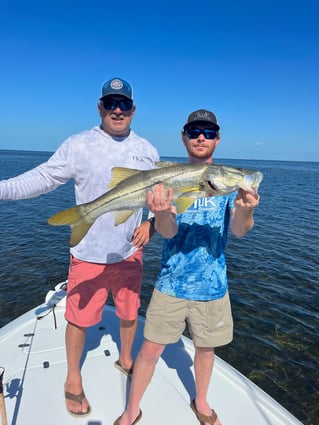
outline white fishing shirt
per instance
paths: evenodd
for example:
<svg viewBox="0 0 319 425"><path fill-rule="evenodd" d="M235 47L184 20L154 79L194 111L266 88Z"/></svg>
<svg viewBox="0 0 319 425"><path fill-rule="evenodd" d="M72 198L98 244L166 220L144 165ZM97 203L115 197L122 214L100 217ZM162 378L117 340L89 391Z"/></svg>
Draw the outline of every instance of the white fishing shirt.
<svg viewBox="0 0 319 425"><path fill-rule="evenodd" d="M46 162L27 172L13 178L0 182L0 200L15 200L31 198L52 191L69 180L74 179L76 204L80 204L90 202L106 192L111 178L111 169L116 166L145 170L155 168L155 163L160 159L157 150L145 139L138 136L131 130L128 137L112 137L104 132L100 127L97 126L91 129L69 137ZM120 262L134 253L136 249L132 243L132 237L135 230L141 223L143 210L139 209L124 223L115 227L113 212L102 214L94 223L84 238L74 247L70 249L71 254L84 261L104 264Z"/></svg>

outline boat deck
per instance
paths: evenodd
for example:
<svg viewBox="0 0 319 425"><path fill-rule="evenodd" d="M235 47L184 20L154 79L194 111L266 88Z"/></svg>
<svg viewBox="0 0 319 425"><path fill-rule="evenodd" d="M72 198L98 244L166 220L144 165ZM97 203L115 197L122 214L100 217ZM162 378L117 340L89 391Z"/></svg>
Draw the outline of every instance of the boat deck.
<svg viewBox="0 0 319 425"><path fill-rule="evenodd" d="M64 398L63 387L66 374L64 300L58 293L58 301L53 313L50 306L44 304L32 310L0 329L0 366L5 367L4 380L4 391L6 410L9 425L73 425L112 425L115 419L123 412L128 396L130 382L114 365L119 353L119 321L115 314L113 307L106 306L101 323L89 329L83 357L82 372L84 388L92 410L89 416L81 418L74 418L66 411ZM168 425L172 424L195 425L199 423L189 406L190 400L194 397L193 358L194 352L192 342L186 338L182 338L178 343L168 346L159 361L152 381L146 392L141 404L143 416L139 424L144 425ZM223 425L275 425L302 424L296 418L254 384L217 356L209 393L209 398ZM143 318L140 319L133 352L135 357L143 341ZM48 304L54 304L54 297Z"/></svg>

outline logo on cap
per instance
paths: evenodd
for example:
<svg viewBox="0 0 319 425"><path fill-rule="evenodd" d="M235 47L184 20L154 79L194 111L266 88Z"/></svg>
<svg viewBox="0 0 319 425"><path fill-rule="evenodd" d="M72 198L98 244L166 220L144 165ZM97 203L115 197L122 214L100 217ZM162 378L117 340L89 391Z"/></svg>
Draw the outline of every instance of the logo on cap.
<svg viewBox="0 0 319 425"><path fill-rule="evenodd" d="M213 115L206 111L199 111L197 112L196 112L192 118L193 118L194 121L194 118L202 118L206 119L211 120L211 115Z"/></svg>
<svg viewBox="0 0 319 425"><path fill-rule="evenodd" d="M123 83L122 81L118 79L113 79L115 80L112 80L110 84L111 88L115 90L119 90L123 88Z"/></svg>
<svg viewBox="0 0 319 425"><path fill-rule="evenodd" d="M197 121L209 122L210 123L218 130L220 129L219 125L217 124L217 120L215 115L211 112L207 110L203 109L201 109L191 113L188 117L187 122L184 126L183 128L189 127L191 124Z"/></svg>

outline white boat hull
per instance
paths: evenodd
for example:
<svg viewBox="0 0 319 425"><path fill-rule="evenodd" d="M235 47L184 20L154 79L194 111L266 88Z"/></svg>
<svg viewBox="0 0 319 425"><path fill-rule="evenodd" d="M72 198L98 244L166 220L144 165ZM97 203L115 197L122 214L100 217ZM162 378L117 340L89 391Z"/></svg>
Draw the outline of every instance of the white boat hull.
<svg viewBox="0 0 319 425"><path fill-rule="evenodd" d="M3 386L8 425L112 425L115 419L123 412L128 396L130 382L113 364L118 358L119 336L119 323L113 307L105 306L102 322L88 330L82 369L84 389L92 410L89 416L81 418L74 418L66 411L64 398L63 387L66 371L66 362L64 336L66 323L64 317L65 304L64 291L58 286L56 292L49 292L46 303L28 312L0 329L0 367L5 367ZM193 359L194 353L192 342L184 336L178 343L168 346L159 361L152 381L141 403L143 415L140 425L168 425L172 424L195 425L199 423L189 406L190 401L194 396ZM209 393L209 398L223 425L275 425L302 424L295 417L253 383L217 356ZM143 339L143 327L144 319L140 318L134 349L135 357L140 347ZM48 315L54 303L56 307Z"/></svg>

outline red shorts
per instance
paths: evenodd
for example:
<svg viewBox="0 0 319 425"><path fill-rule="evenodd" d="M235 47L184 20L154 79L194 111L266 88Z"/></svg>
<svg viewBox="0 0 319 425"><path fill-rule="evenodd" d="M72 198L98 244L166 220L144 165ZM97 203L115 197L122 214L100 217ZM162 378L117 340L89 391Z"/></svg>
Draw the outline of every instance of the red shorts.
<svg viewBox="0 0 319 425"><path fill-rule="evenodd" d="M138 249L133 255L119 263L109 264L105 264L91 263L83 261L71 256L67 288L66 310L65 317L67 321L81 327L88 327L101 322L103 310L110 291L112 291L117 316L121 319L128 320L135 320L138 315L138 310L140 306L140 292L142 281L142 273L143 269L142 258L142 249Z"/></svg>

